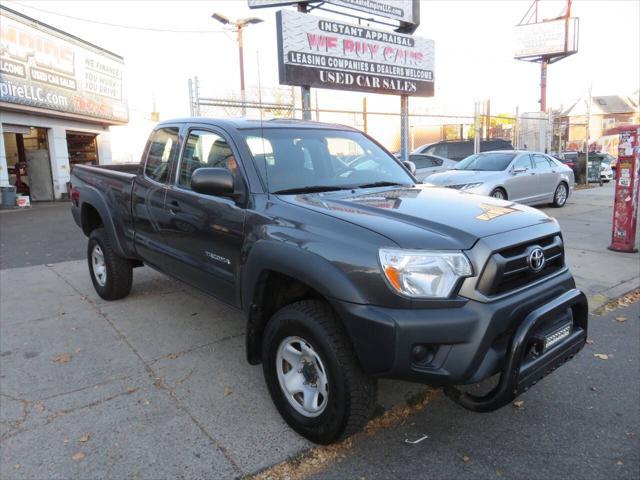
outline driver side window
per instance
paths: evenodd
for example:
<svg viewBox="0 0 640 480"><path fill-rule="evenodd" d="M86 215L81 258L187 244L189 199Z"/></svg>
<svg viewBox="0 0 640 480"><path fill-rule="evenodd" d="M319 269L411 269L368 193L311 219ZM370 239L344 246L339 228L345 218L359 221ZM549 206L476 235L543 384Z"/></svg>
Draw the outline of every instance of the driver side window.
<svg viewBox="0 0 640 480"><path fill-rule="evenodd" d="M213 132L193 130L190 133L185 145L178 173L178 185L183 188L187 189L191 189L191 177L194 171L201 167L224 168L230 171L237 180L238 176L238 165L232 150L226 140L221 136Z"/></svg>

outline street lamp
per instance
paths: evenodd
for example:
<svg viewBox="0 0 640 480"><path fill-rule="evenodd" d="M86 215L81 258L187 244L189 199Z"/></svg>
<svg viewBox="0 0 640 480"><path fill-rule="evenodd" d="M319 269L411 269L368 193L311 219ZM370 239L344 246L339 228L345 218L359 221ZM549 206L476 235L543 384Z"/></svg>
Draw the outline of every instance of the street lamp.
<svg viewBox="0 0 640 480"><path fill-rule="evenodd" d="M246 116L246 107L245 105L246 99L244 73L243 46L243 30L246 26L263 22L262 19L255 17L250 17L241 19L233 20L219 13L213 13L211 17L224 25L229 25L233 26L237 36L239 58L240 74L241 99L242 105L242 116Z"/></svg>

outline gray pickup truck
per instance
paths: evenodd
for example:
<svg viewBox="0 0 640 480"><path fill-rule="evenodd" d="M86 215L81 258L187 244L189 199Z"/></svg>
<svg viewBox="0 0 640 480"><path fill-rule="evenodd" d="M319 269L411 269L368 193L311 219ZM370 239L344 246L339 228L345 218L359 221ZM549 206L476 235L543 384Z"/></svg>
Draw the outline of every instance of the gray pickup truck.
<svg viewBox="0 0 640 480"><path fill-rule="evenodd" d="M485 413L502 407L581 350L587 340L587 303L565 264L563 241L557 222L540 211L511 202L470 194L459 190L417 184L409 164L403 164L366 134L341 126L289 120L259 121L194 118L162 122L151 133L139 167L75 167L72 172L72 214L88 239L88 266L98 295L110 301L126 297L132 288L132 269L144 264L185 282L244 312L246 319L246 354L250 364L261 364L272 400L290 426L313 442L328 443L359 430L369 419L376 404L377 378L395 378L443 387L447 395L466 409ZM492 386L483 393L467 387L482 382Z"/></svg>

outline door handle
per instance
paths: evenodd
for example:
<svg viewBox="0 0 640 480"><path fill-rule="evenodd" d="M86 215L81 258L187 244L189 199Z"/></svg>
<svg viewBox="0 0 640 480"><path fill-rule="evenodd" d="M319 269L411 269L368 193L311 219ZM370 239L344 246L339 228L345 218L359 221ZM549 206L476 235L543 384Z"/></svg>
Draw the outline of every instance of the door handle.
<svg viewBox="0 0 640 480"><path fill-rule="evenodd" d="M181 209L178 207L180 206L178 202L176 201L171 201L169 205L169 212L174 215L181 212Z"/></svg>

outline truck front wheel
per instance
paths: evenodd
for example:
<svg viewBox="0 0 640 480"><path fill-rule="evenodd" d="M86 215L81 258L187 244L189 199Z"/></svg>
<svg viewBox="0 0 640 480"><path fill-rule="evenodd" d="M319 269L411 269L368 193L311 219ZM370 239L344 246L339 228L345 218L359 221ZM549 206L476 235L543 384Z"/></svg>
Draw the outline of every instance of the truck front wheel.
<svg viewBox="0 0 640 480"><path fill-rule="evenodd" d="M264 376L273 402L284 419L298 433L316 443L327 444L357 432L368 422L375 408L377 395L377 382L362 371L342 326L326 303L315 300L303 300L284 307L275 314L268 324L264 335L262 348Z"/></svg>
<svg viewBox="0 0 640 480"><path fill-rule="evenodd" d="M91 279L95 289L99 296L106 300L116 300L126 297L130 292L132 284L132 262L117 255L113 249L104 228L97 228L92 231L89 237L88 248L88 263Z"/></svg>

